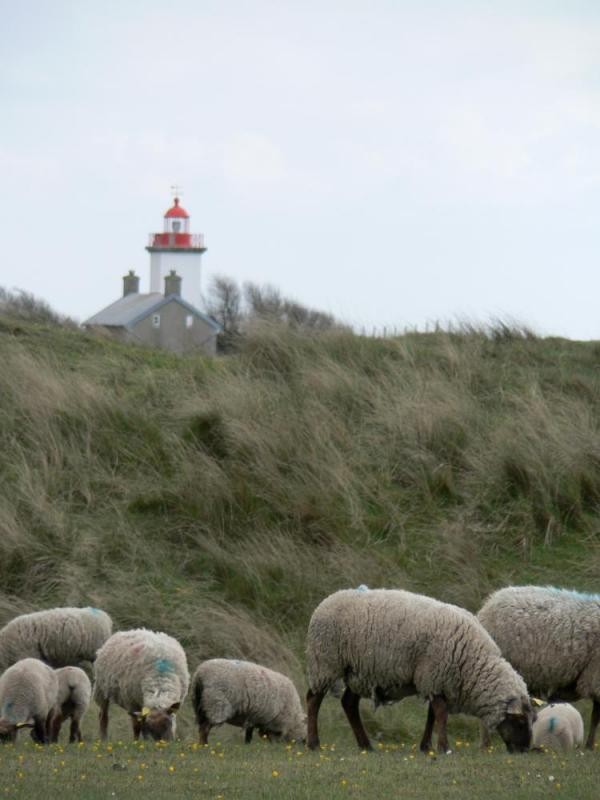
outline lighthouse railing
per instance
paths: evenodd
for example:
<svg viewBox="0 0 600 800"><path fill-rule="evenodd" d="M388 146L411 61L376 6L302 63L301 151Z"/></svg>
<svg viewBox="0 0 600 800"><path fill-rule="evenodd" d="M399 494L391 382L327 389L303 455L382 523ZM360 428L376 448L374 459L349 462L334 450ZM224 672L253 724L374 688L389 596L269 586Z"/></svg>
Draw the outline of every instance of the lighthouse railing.
<svg viewBox="0 0 600 800"><path fill-rule="evenodd" d="M183 247L181 248L204 249L204 234L179 233L165 232L163 233L153 233L149 234L149 247L174 248Z"/></svg>

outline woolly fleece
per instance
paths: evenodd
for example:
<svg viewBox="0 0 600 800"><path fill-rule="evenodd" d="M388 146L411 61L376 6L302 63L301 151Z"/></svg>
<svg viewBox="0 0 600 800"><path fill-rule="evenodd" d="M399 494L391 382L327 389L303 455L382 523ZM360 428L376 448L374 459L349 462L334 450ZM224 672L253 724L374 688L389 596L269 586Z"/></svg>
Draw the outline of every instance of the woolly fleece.
<svg viewBox="0 0 600 800"><path fill-rule="evenodd" d="M196 713L201 709L212 726L217 726L237 717L245 720L244 728L258 727L281 735L286 739L303 739L306 734L305 715L296 688L290 679L284 675L252 662L222 659L211 659L200 664L192 677L192 695Z"/></svg>
<svg viewBox="0 0 600 800"><path fill-rule="evenodd" d="M145 707L164 710L179 702L183 702L189 686L189 675L185 653L178 641L164 633L141 629L117 632L99 650L94 666L94 700L99 705L107 699L119 705L129 712L140 711Z"/></svg>
<svg viewBox="0 0 600 800"><path fill-rule="evenodd" d="M106 612L93 608L77 608L66 607L45 610L19 616L12 620L0 630L0 671L21 659L29 657L39 659L55 668L79 664L84 661L93 661L97 651L112 633L112 620Z"/></svg>
<svg viewBox="0 0 600 800"><path fill-rule="evenodd" d="M550 749L559 750L571 750L582 745L584 738L584 726L582 716L575 707L567 703L549 704L539 712L536 720L533 725L532 742L533 747L543 746Z"/></svg>
<svg viewBox="0 0 600 800"><path fill-rule="evenodd" d="M362 697L371 697L376 702L394 702L415 693L427 700L436 695L444 695L450 713L463 712L478 716L489 729L496 728L505 718L510 702L528 702L526 684L501 655L498 647L472 614L461 608L421 595L399 590L368 590L362 587L358 590L341 590L327 597L313 613L309 626L307 642L308 685L313 693L329 690L340 677L352 691Z"/></svg>
<svg viewBox="0 0 600 800"><path fill-rule="evenodd" d="M39 660L32 658L26 658L19 661L4 672L0 678L0 720L13 724L24 723L31 723L35 718L45 721L50 711L56 707L58 691L58 679L54 670Z"/></svg>
<svg viewBox="0 0 600 800"><path fill-rule="evenodd" d="M480 622L495 640L504 656L522 675L532 694L550 697L562 688L574 689L577 696L564 699L591 698L600 699L600 597L551 587L517 586L500 589L488 598L477 615Z"/></svg>

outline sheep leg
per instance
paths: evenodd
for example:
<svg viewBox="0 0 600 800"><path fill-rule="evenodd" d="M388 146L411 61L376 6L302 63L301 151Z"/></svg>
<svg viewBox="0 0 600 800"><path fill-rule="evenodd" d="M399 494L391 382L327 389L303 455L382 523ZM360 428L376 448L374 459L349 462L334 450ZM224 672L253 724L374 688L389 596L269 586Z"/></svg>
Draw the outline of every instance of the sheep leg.
<svg viewBox="0 0 600 800"><path fill-rule="evenodd" d="M137 717L132 715L131 718L132 726L134 741L138 741L140 737L142 730L143 724L141 720Z"/></svg>
<svg viewBox="0 0 600 800"><path fill-rule="evenodd" d="M437 732L437 746L438 752L445 753L449 750L447 735L448 708L444 697L440 695L433 696L431 704L435 717Z"/></svg>
<svg viewBox="0 0 600 800"><path fill-rule="evenodd" d="M31 737L33 741L39 744L48 744L47 718L34 717L34 725L31 731Z"/></svg>
<svg viewBox="0 0 600 800"><path fill-rule="evenodd" d="M208 737L211 727L210 723L206 720L199 723L199 741L200 745L204 745L208 744Z"/></svg>
<svg viewBox="0 0 600 800"><path fill-rule="evenodd" d="M428 705L428 710L426 724L420 745L421 752L428 753L432 748L432 736L435 718L431 700Z"/></svg>
<svg viewBox="0 0 600 800"><path fill-rule="evenodd" d="M102 703L99 714L99 721L100 737L102 741L107 741L109 716L108 713L110 703L110 699L105 699Z"/></svg>
<svg viewBox="0 0 600 800"><path fill-rule="evenodd" d="M341 699L342 705L354 734L358 745L363 750L372 750L371 744L360 717L359 708L360 696L351 691L347 687Z"/></svg>
<svg viewBox="0 0 600 800"><path fill-rule="evenodd" d="M54 743L58 742L61 729L63 721L63 717L61 711L57 711L50 716L48 724L49 731L50 737L50 742Z"/></svg>
<svg viewBox="0 0 600 800"><path fill-rule="evenodd" d="M586 744L586 749L594 750L596 728L600 721L600 702L594 698L589 732Z"/></svg>
<svg viewBox="0 0 600 800"><path fill-rule="evenodd" d="M244 739L246 744L251 744L254 729L253 725L245 728L245 730Z"/></svg>
<svg viewBox="0 0 600 800"><path fill-rule="evenodd" d="M314 693L309 689L306 700L307 706L307 746L311 749L317 749L320 744L318 732L318 715L320 707L325 695L325 691Z"/></svg>
<svg viewBox="0 0 600 800"><path fill-rule="evenodd" d="M79 719L74 716L71 720L69 742L71 743L78 742L82 742L82 736L79 723Z"/></svg>

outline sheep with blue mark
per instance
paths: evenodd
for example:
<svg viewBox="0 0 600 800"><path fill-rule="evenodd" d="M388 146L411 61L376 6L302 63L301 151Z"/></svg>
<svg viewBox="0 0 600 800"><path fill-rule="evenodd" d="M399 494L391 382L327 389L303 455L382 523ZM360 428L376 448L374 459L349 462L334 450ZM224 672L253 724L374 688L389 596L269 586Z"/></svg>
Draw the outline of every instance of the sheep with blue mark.
<svg viewBox="0 0 600 800"><path fill-rule="evenodd" d="M252 662L216 658L202 662L195 671L192 680L192 699L199 728L199 742L207 745L210 728L227 723L244 729L246 743L250 743L255 727L261 735L299 741L305 739L306 717L297 691L291 680L285 675Z"/></svg>
<svg viewBox="0 0 600 800"><path fill-rule="evenodd" d="M94 699L100 708L100 736L105 741L108 734L108 715L110 703L114 702L128 712L131 718L134 738L142 737L157 740L173 740L176 730L175 714L188 693L189 675L185 653L178 641L164 633L141 629L117 632L99 650L94 667Z"/></svg>
<svg viewBox="0 0 600 800"><path fill-rule="evenodd" d="M96 608L59 607L18 616L7 623L0 631L0 672L23 658L36 658L55 668L59 668L70 665L77 666L86 661L93 662L97 651L112 634L112 620L106 612Z"/></svg>
<svg viewBox="0 0 600 800"><path fill-rule="evenodd" d="M359 714L360 698L372 698L376 705L396 702L411 694L429 700L428 716L420 750L431 750L433 727L437 726L438 748L442 753L448 750L446 724L449 713L463 712L477 716L488 729L497 729L510 752L527 750L530 743L533 712L524 681L501 655L498 647L472 614L461 608L406 591L381 589L373 590L361 585L358 590L340 590L321 602L310 619L307 640L307 659L309 690L307 696L308 724L308 745L312 750L319 746L317 715L323 698L340 679L345 683L342 705L360 749L370 749L371 745Z"/></svg>
<svg viewBox="0 0 600 800"><path fill-rule="evenodd" d="M539 713L533 725L532 740L532 747L566 751L571 750L582 745L584 740L584 726L582 716L575 707L567 703L548 704Z"/></svg>
<svg viewBox="0 0 600 800"><path fill-rule="evenodd" d="M485 602L477 616L479 620L499 646L503 655L523 677L531 693L549 700L567 702L590 698L593 702L590 727L586 744L587 749L594 749L596 729L600 720L600 595L552 587L526 586L512 586L495 591Z"/></svg>
<svg viewBox="0 0 600 800"><path fill-rule="evenodd" d="M71 719L70 728L69 742L82 742L81 727L81 721L90 703L92 689L90 680L85 672L77 667L69 666L55 670L58 680L58 691L57 706L50 723L50 741L54 743L58 741L62 725L65 720Z"/></svg>
<svg viewBox="0 0 600 800"><path fill-rule="evenodd" d="M0 741L16 742L19 729L31 727L31 737L36 743L47 744L49 740L49 723L57 705L58 687L58 679L54 670L40 660L32 658L26 658L18 661L6 670L0 678Z"/></svg>

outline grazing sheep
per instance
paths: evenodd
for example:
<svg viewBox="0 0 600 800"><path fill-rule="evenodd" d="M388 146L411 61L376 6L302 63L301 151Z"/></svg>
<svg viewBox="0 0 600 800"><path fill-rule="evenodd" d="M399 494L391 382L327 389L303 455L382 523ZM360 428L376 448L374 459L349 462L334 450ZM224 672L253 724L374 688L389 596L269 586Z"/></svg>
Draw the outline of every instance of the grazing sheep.
<svg viewBox="0 0 600 800"><path fill-rule="evenodd" d="M58 693L57 706L50 724L50 742L57 742L63 722L67 719L71 718L69 742L82 741L80 722L89 705L91 697L91 683L86 673L81 668L69 666L56 670L58 681Z"/></svg>
<svg viewBox="0 0 600 800"><path fill-rule="evenodd" d="M447 751L446 724L448 713L463 712L477 716L488 729L498 729L509 751L526 750L530 743L533 712L523 680L501 655L499 649L473 615L463 609L420 595L398 590L371 590L361 586L358 590L341 590L325 598L313 613L308 629L307 652L309 690L307 696L308 718L308 746L314 749L319 745L317 719L320 705L326 693L341 678L346 685L342 705L360 748L370 750L370 743L359 714L360 697L371 697L376 704L396 702L407 696L416 694L430 701L427 723L421 743L421 750L429 751L434 723L438 726L438 750Z"/></svg>
<svg viewBox="0 0 600 800"><path fill-rule="evenodd" d="M550 587L517 586L500 589L487 599L478 614L478 619L497 643L503 655L523 677L531 693L546 698L550 701L573 701L585 698L593 699L591 722L586 747L593 750L596 730L600 717L600 596Z"/></svg>
<svg viewBox="0 0 600 800"><path fill-rule="evenodd" d="M100 735L103 740L107 739L109 703L113 700L131 715L134 737L138 739L140 734L145 738L169 740L174 738L176 724L174 716L186 696L189 684L189 674L184 650L176 640L166 634L143 629L115 633L98 652L94 668L94 700L100 707Z"/></svg>
<svg viewBox="0 0 600 800"><path fill-rule="evenodd" d="M49 739L48 724L56 705L58 690L58 679L54 670L38 659L26 658L19 661L6 670L0 678L0 740L16 742L18 730L25 727L32 728L31 736L34 741L41 744L47 744Z"/></svg>
<svg viewBox="0 0 600 800"><path fill-rule="evenodd" d="M239 660L211 659L200 664L192 677L193 703L199 728L200 744L207 744L210 728L227 722L244 729L246 744L251 741L254 727L258 727L260 734L280 736L287 740L302 740L305 736L306 718L296 688L290 679L284 675L254 663Z"/></svg>
<svg viewBox="0 0 600 800"><path fill-rule="evenodd" d="M559 750L570 750L582 745L584 738L584 726L582 716L575 707L567 703L549 704L540 711L533 725L532 740L532 746L537 748L543 746L550 749Z"/></svg>
<svg viewBox="0 0 600 800"><path fill-rule="evenodd" d="M79 664L85 661L93 661L97 651L112 633L112 620L106 612L93 608L67 608L50 609L18 616L5 625L0 631L0 670L5 669L19 660L28 657L37 658L55 668Z"/></svg>

